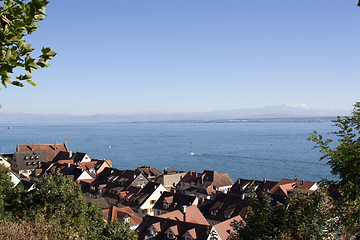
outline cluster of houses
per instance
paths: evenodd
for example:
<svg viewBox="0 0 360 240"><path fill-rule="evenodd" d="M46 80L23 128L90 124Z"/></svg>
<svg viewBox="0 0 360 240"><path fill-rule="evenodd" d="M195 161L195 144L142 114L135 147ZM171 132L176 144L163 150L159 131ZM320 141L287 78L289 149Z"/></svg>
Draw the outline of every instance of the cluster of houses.
<svg viewBox="0 0 360 240"><path fill-rule="evenodd" d="M139 239L182 239L186 240L203 239L227 239L232 230L230 223L234 221L246 221L249 189L253 189L258 196L261 191L268 191L271 196L278 201L283 202L296 183L302 190L315 191L318 187L317 183L301 180L283 179L279 181L238 179L234 183L228 175L209 170L201 172L183 171L167 168L163 172L153 167L143 166L133 170L121 170L113 168L111 160L94 159L87 153L70 151L65 143L34 144L17 145L15 153L0 155L0 163L11 169L11 177L14 185L22 183L25 189L31 191L39 179L50 173L53 169L57 169L67 177L79 184L87 199L96 203L103 209L104 220L110 222L121 219L129 224L131 229L138 231Z"/></svg>

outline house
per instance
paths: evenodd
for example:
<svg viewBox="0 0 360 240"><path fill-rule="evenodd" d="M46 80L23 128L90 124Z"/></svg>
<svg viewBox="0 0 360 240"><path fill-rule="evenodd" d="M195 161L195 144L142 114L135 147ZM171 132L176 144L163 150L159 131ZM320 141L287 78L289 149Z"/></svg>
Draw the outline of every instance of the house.
<svg viewBox="0 0 360 240"><path fill-rule="evenodd" d="M239 215L225 221L219 223L211 227L210 233L207 239L207 240L211 240L215 239L220 240L224 240L228 239L228 238L233 231L233 228L231 227L231 223L235 221L239 222L242 221L244 220Z"/></svg>
<svg viewBox="0 0 360 240"><path fill-rule="evenodd" d="M170 188L175 187L184 176L185 174L186 176L186 172L172 172L166 173L168 172L164 171L164 174L161 175L154 181L162 184L169 189Z"/></svg>
<svg viewBox="0 0 360 240"><path fill-rule="evenodd" d="M62 174L70 179L79 183L81 179L82 180L91 180L90 183L95 177L95 175L88 172L87 170L83 169L76 165L68 164L67 165L59 167Z"/></svg>
<svg viewBox="0 0 360 240"><path fill-rule="evenodd" d="M185 195L180 193L167 192L163 192L163 193L153 207L155 216L156 216L169 212L177 210L182 210L184 206L198 205L198 201L197 197L189 195Z"/></svg>
<svg viewBox="0 0 360 240"><path fill-rule="evenodd" d="M267 192L275 186L278 182L274 181L270 181L265 179L263 181L242 179L240 177L233 185L230 189L229 192L230 194L239 195L244 196L242 197L248 196L250 189L252 189L255 193L258 197L260 193L264 191Z"/></svg>
<svg viewBox="0 0 360 240"><path fill-rule="evenodd" d="M20 175L20 177L24 177L28 178L33 171L35 169L41 167L42 163L48 162L43 152L44 151L24 151L20 152L15 152L11 161L11 168L12 170Z"/></svg>
<svg viewBox="0 0 360 240"><path fill-rule="evenodd" d="M155 181L158 177L162 175L162 172L157 169L153 167L143 166L139 167L136 169L141 172L149 181Z"/></svg>
<svg viewBox="0 0 360 240"><path fill-rule="evenodd" d="M183 193L187 195L193 194L199 198L214 199L218 193L227 193L232 186L233 182L230 177L226 174L221 174L215 171L204 170L203 173L191 172L191 171L184 175L177 185L176 188Z"/></svg>
<svg viewBox="0 0 360 240"><path fill-rule="evenodd" d="M62 144L55 143L45 144L31 144L27 143L26 145L21 145L17 144L16 151L14 152L34 152L34 151L38 152L42 152L45 157L46 161L52 161L58 153L62 151L67 152L69 152L69 150L65 142Z"/></svg>
<svg viewBox="0 0 360 240"><path fill-rule="evenodd" d="M72 160L73 159L75 164L87 162L90 162L92 158L91 157L91 156L86 153L81 152L77 152L72 156Z"/></svg>
<svg viewBox="0 0 360 240"><path fill-rule="evenodd" d="M144 217L142 222L137 229L138 233L138 239L170 239L199 240L207 239L208 235L208 225L199 224L164 218L152 216L148 215Z"/></svg>
<svg viewBox="0 0 360 240"><path fill-rule="evenodd" d="M181 221L206 225L210 225L206 219L202 214L198 207L194 205L188 206L184 205L181 210L177 210L166 213L158 216L159 217L164 218Z"/></svg>
<svg viewBox="0 0 360 240"><path fill-rule="evenodd" d="M120 170L113 168L106 167L98 174L93 182L87 186L82 187L84 193L93 198L97 198L103 195L106 191L108 189L118 188L117 192L128 191L129 188L134 187L141 188L145 186L149 181L140 171L128 170ZM114 199L109 199L113 196L103 196L111 201L115 200L119 201L119 195Z"/></svg>
<svg viewBox="0 0 360 240"><path fill-rule="evenodd" d="M293 179L281 179L273 188L269 190L270 195L271 194L283 196L288 196L288 192L292 190L297 185L300 189L304 190L315 191L318 189L318 184L315 182Z"/></svg>
<svg viewBox="0 0 360 240"><path fill-rule="evenodd" d="M128 201L125 201L121 204L129 206L133 209L138 212L140 216L149 215L154 215L154 211L153 208L156 202L161 196L164 192L168 191L162 184L153 182L148 182L140 191L132 196Z"/></svg>
<svg viewBox="0 0 360 240"><path fill-rule="evenodd" d="M227 220L239 215L244 219L246 218L247 212L248 201L248 197L243 198L242 196L238 195L226 194L222 193L222 194L217 195L217 197L209 203L204 206L205 207L199 206L201 211L210 224L213 225Z"/></svg>
<svg viewBox="0 0 360 240"><path fill-rule="evenodd" d="M7 159L4 155L0 155L0 164L6 167L7 168L11 168L11 165L9 161L8 162L8 157ZM11 159L10 160L11 162Z"/></svg>
<svg viewBox="0 0 360 240"><path fill-rule="evenodd" d="M136 215L130 207L127 207L119 208L115 206L111 206L107 209L103 210L104 218L105 216L105 221L110 222L112 222L118 219L122 219L125 222L129 224L131 230L135 230L139 225L142 222L142 218Z"/></svg>
<svg viewBox="0 0 360 240"><path fill-rule="evenodd" d="M9 173L11 181L14 185L13 184L13 188L17 186L21 181L20 177L16 174L14 172L10 171Z"/></svg>

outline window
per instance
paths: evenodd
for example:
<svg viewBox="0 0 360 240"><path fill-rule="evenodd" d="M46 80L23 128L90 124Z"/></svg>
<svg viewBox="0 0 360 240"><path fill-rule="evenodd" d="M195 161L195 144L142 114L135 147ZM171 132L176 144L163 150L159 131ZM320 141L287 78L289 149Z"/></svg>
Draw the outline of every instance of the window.
<svg viewBox="0 0 360 240"><path fill-rule="evenodd" d="M124 222L126 223L130 223L130 219L131 220L129 216L128 216L124 218Z"/></svg>
<svg viewBox="0 0 360 240"><path fill-rule="evenodd" d="M156 236L157 234L157 230L156 232L155 228L151 227L150 232L151 237L152 236Z"/></svg>
<svg viewBox="0 0 360 240"><path fill-rule="evenodd" d="M167 233L167 238L170 239L175 239L175 235L170 229Z"/></svg>

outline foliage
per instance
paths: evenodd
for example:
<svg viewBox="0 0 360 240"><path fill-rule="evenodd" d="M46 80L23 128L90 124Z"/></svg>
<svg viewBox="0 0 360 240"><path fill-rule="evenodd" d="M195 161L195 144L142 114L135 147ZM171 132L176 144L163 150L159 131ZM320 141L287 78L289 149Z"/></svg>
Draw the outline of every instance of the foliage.
<svg viewBox="0 0 360 240"><path fill-rule="evenodd" d="M250 199L248 216L246 222L233 222L232 225L234 232L229 239L252 239L256 240L279 239L291 239L295 240L305 239L312 240L331 238L334 236L334 231L336 227L329 214L328 196L326 192L326 187L322 188L314 193L306 192L295 185L294 188L289 194L284 204L274 202L268 193L263 193L260 200L254 197Z"/></svg>
<svg viewBox="0 0 360 240"><path fill-rule="evenodd" d="M5 165L0 164L0 217L4 218L7 214L6 211L7 207L7 203L9 200L10 195L12 190L13 184L11 181L9 174L9 169L4 166Z"/></svg>
<svg viewBox="0 0 360 240"><path fill-rule="evenodd" d="M319 148L322 155L321 159L327 159L327 163L331 168L331 173L339 178L334 181L329 181L341 194L340 200L332 201L336 208L336 213L339 218L341 223L346 227L346 232L352 235L360 236L360 103L356 102L351 116L339 117L333 121L338 130L333 133L334 139L325 139L314 130L314 133L309 139L316 143L316 148Z"/></svg>
<svg viewBox="0 0 360 240"><path fill-rule="evenodd" d="M332 238L336 235L337 227L336 222L333 221L329 209L329 198L327 192L328 187L325 185L321 187L315 192L305 191L301 189L296 185L294 189L289 193L289 197L286 202L286 209L282 223L282 233L287 239L300 240L305 239L312 240Z"/></svg>
<svg viewBox="0 0 360 240"><path fill-rule="evenodd" d="M35 69L44 68L50 66L49 61L57 54L49 48L42 48L40 57L35 58L31 57L31 53L35 50L31 45L26 42L25 37L29 35L36 30L39 26L37 23L45 18L45 7L49 2L45 0L32 0L28 1L24 0L3 0L0 6L0 19L2 27L0 34L0 71L1 83L5 88L9 84L22 87L23 85L22 81L26 81L35 87L36 83L32 79L32 73ZM13 74L15 69L21 69L23 74L18 74L16 77L17 80L13 80L9 74Z"/></svg>
<svg viewBox="0 0 360 240"><path fill-rule="evenodd" d="M5 200L1 201L0 210L3 216L8 216L0 224L0 236L14 236L9 239L130 239L128 240L137 239L137 232L131 231L129 225L120 220L113 223L105 224L101 208L90 201L86 201L85 197L81 192L79 185L55 170L45 177L41 178L37 184L35 189L29 192L23 191L21 187L13 189L8 173L6 168L0 166L0 179L3 183L0 187L0 198ZM1 228L2 223L11 226L8 228ZM17 231L20 233L19 237L15 236Z"/></svg>
<svg viewBox="0 0 360 240"><path fill-rule="evenodd" d="M19 203L18 211L14 210L20 218L28 221L37 222L39 219L44 218L48 225L59 232L64 238L79 238L83 237L89 239L96 239L104 226L104 223L101 209L93 204L92 202L87 202L78 185L73 182L72 180L67 178L58 171L54 170L52 173L45 177L40 179L34 190L23 196Z"/></svg>
<svg viewBox="0 0 360 240"><path fill-rule="evenodd" d="M136 231L134 231L130 230L130 226L121 219L118 219L113 222L107 223L102 232L102 239L105 240L137 240L138 238Z"/></svg>
<svg viewBox="0 0 360 240"><path fill-rule="evenodd" d="M284 205L279 203L273 205L272 199L269 194L263 193L260 200L254 196L249 199L248 216L246 222L240 221L233 221L232 226L234 231L229 238L233 240L238 239L245 240L260 239L264 240L279 239L281 238L281 229L279 228L281 225L282 217L284 210Z"/></svg>

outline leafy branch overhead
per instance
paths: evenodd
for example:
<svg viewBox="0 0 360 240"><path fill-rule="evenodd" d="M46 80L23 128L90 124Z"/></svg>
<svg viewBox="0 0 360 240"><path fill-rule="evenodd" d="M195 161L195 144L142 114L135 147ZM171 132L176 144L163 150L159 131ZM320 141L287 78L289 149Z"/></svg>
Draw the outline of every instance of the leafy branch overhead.
<svg viewBox="0 0 360 240"><path fill-rule="evenodd" d="M36 58L32 58L31 54L35 49L30 46L32 45L26 42L25 37L35 31L39 26L37 23L45 18L45 7L49 2L45 0L33 0L29 1L23 0L5 0L1 2L0 11L0 19L1 23L0 40L0 71L1 83L5 88L9 84L21 87L25 86L22 81L26 81L35 87L36 83L32 79L32 74L35 69L44 68L50 66L49 61L57 54L49 48L43 47L41 51L41 55ZM17 74L16 79L13 79L14 71L16 69L21 69L23 74Z"/></svg>

